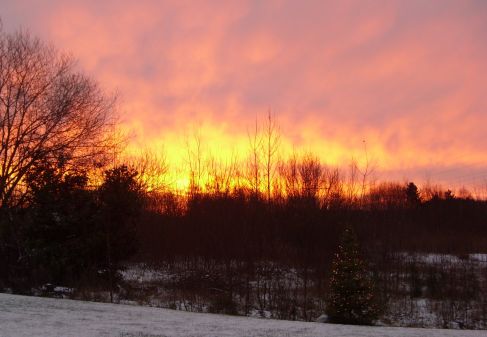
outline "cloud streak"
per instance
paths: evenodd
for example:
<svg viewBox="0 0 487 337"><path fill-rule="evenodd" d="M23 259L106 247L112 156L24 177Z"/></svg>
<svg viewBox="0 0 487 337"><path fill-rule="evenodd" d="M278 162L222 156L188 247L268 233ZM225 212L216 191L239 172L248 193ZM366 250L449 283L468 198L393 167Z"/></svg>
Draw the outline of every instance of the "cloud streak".
<svg viewBox="0 0 487 337"><path fill-rule="evenodd" d="M252 1L47 1L39 2L7 0L3 5L3 21L7 29L23 26L76 56L82 68L101 81L106 88L119 90L126 123L137 130L139 143L152 142L165 143L167 148L181 146L182 135L193 126L201 124L209 143L245 148L247 127L270 108L277 113L287 143L318 152L325 159L338 164L362 153L364 139L381 169L391 175L415 177L428 172L434 177L436 170L450 166L460 168L455 172L468 172L468 166L485 161L487 112L485 93L487 85L487 4L483 1L311 1L299 2L290 0Z"/></svg>

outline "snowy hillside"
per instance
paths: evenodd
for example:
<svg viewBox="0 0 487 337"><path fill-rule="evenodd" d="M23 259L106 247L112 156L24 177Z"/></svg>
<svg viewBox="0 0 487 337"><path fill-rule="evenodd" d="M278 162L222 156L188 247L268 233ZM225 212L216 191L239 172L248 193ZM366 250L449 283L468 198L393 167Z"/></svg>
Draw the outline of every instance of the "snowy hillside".
<svg viewBox="0 0 487 337"><path fill-rule="evenodd" d="M298 322L204 314L198 314L164 309L123 305L109 304L24 296L0 294L0 337L26 336L51 337L59 336L66 337L105 336L126 337L221 336L264 336L268 337L281 336L297 337L312 336L340 337L399 336L421 337L426 336L453 336L464 337L485 336L486 331L445 330L402 328L353 326Z"/></svg>

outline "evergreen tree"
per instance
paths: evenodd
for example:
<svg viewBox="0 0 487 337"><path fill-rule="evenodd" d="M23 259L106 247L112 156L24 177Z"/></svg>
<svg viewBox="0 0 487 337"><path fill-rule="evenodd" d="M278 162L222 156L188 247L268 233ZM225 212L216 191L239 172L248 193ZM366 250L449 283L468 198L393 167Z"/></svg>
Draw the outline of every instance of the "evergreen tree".
<svg viewBox="0 0 487 337"><path fill-rule="evenodd" d="M23 250L23 258L19 264L30 276L30 285L49 283L68 285L75 283L91 269L95 266L96 256L101 242L97 238L97 228L94 215L96 211L95 199L87 186L87 176L85 172L67 171L62 162L56 164L46 163L32 167L26 175L26 193L29 203L29 207L23 210L23 217L18 226L22 241L20 246Z"/></svg>
<svg viewBox="0 0 487 337"><path fill-rule="evenodd" d="M113 303L113 291L118 276L118 272L121 268L121 262L135 253L137 247L136 236L136 226L135 222L141 210L142 204L141 191L141 187L136 179L138 172L132 168L128 168L125 164L106 171L104 181L99 189L100 213L100 220L104 228L105 248L105 265L110 286L110 298Z"/></svg>
<svg viewBox="0 0 487 337"><path fill-rule="evenodd" d="M412 182L410 182L406 187L405 191L408 205L411 207L417 207L421 202L421 201L418 189L416 185Z"/></svg>
<svg viewBox="0 0 487 337"><path fill-rule="evenodd" d="M370 325L377 318L379 313L375 293L375 287L364 262L360 257L358 243L355 233L351 228L346 228L342 236L340 244L332 265L332 274L330 282L330 291L326 309L330 321L334 323L353 324L359 324Z"/></svg>

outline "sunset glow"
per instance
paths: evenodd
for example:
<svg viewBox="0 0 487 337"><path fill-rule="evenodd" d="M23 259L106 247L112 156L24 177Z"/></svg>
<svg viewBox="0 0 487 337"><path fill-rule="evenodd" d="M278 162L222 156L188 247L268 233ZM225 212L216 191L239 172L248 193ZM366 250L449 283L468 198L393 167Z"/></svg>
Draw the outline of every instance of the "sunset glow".
<svg viewBox="0 0 487 337"><path fill-rule="evenodd" d="M280 128L279 156L287 157L294 151L318 155L325 164L346 168L353 157L363 165L366 155L373 163L380 179L432 181L455 187L466 186L471 188L487 183L486 149L487 101L487 1L299 1L287 0L253 1L45 1L3 0L0 9L4 30L13 31L21 27L30 31L77 58L81 69L97 79L107 91L115 91L120 95L119 107L124 126L132 136L127 151L133 153L145 148L164 151L170 170L170 180L177 190L189 187L187 160L195 140L199 139L205 162L212 158L222 164L241 163L248 157L249 139L256 121L262 123L270 109Z"/></svg>

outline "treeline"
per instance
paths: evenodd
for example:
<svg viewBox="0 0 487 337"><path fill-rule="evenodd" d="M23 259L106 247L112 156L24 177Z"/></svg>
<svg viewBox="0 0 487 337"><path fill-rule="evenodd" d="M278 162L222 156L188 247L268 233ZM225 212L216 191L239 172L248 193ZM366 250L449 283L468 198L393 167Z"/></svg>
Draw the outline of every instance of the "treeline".
<svg viewBox="0 0 487 337"><path fill-rule="evenodd" d="M485 252L487 248L486 225L487 205L486 201L469 198L458 198L448 191L440 192L425 200L414 183L403 184L385 183L371 188L363 197L351 196L337 192L331 196L326 193L318 194L318 186L312 190L307 187L291 193L273 195L269 200L263 192L256 193L247 189L237 189L222 193L194 193L188 196L183 196L169 192L156 196L152 193L147 196L149 206L138 226L138 232L142 242L141 253L146 258L163 259L178 256L191 256L215 259L281 260L287 263L311 264L316 267L326 265L336 248L338 236L346 225L351 225L356 229L363 247L367 252L378 254L400 251L457 254Z"/></svg>
<svg viewBox="0 0 487 337"><path fill-rule="evenodd" d="M273 192L270 197L264 192L242 187L218 193L197 191L185 195L169 191L148 191L143 177L133 168L123 165L105 171L99 185L90 186L87 171L74 171L58 163L32 166L26 175L24 198L27 202L21 207L3 207L2 212L2 276L9 287L29 288L33 284L53 283L74 285L85 277L95 277L104 273L114 278L122 262L129 258L148 263L161 264L184 260L190 265L218 263L231 264L237 261L251 267L262 262L271 262L302 269L322 279L325 286L333 255L336 251L339 237L345 227L350 226L356 229L363 252L373 265L392 253L405 252L453 254L460 256L472 253L485 253L487 247L486 202L469 198L458 198L448 191L439 191L427 200L421 198L422 193L414 183L402 184L388 183L370 187L363 196L344 193L336 188L323 192L322 184L332 185L318 175L303 184L301 174L293 190L285 190L281 193ZM309 157L304 157L303 162L295 161L296 166L309 165ZM317 159L313 159L316 171L322 166ZM333 184L340 185L339 175L335 175Z"/></svg>

